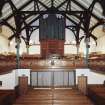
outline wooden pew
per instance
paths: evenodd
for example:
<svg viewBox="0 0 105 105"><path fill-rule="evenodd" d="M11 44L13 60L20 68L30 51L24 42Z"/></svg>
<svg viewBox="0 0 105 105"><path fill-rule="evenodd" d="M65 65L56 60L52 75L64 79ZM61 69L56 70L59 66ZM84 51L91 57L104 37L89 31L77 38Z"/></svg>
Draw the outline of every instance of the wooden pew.
<svg viewBox="0 0 105 105"><path fill-rule="evenodd" d="M15 99L15 96L14 91L10 90L0 90L0 105L12 105Z"/></svg>
<svg viewBox="0 0 105 105"><path fill-rule="evenodd" d="M88 89L88 95L96 104L97 105L105 105L105 87L102 85L97 85L95 86L90 86Z"/></svg>

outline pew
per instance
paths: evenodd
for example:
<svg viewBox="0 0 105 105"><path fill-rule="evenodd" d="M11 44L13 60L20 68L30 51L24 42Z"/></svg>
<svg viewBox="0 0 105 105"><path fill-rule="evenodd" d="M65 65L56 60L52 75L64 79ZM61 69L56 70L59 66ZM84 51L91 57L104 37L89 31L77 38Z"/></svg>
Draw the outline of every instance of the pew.
<svg viewBox="0 0 105 105"><path fill-rule="evenodd" d="M15 94L13 90L0 90L0 105L12 105L15 99Z"/></svg>
<svg viewBox="0 0 105 105"><path fill-rule="evenodd" d="M91 99L92 100L93 100L96 105L105 105L105 86L103 85L96 85L94 86L89 86L88 91L88 95Z"/></svg>

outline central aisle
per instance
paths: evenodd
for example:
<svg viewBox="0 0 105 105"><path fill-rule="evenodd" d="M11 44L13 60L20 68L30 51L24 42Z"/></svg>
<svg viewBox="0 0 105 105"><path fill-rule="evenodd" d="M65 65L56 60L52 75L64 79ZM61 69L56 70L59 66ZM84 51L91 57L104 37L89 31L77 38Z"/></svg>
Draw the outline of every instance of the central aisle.
<svg viewBox="0 0 105 105"><path fill-rule="evenodd" d="M83 95L79 92L77 91L79 90L73 89L68 88L66 89L33 89L29 90L27 94L20 97L16 100L15 104L12 105L94 105L87 97Z"/></svg>

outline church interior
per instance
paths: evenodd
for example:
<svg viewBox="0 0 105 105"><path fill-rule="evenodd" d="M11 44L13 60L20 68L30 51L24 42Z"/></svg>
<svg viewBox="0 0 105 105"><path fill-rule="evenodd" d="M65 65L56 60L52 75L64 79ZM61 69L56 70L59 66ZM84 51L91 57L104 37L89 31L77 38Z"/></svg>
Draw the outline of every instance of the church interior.
<svg viewBox="0 0 105 105"><path fill-rule="evenodd" d="M0 105L105 105L105 42L105 0L0 0Z"/></svg>

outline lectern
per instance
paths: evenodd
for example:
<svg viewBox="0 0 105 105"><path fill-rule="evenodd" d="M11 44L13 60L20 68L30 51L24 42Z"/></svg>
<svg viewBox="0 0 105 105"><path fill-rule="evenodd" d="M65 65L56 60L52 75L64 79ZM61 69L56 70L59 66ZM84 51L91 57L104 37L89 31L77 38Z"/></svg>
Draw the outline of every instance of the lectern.
<svg viewBox="0 0 105 105"><path fill-rule="evenodd" d="M26 92L28 91L28 77L26 76L20 76L19 79L19 95L23 95L27 93Z"/></svg>
<svg viewBox="0 0 105 105"><path fill-rule="evenodd" d="M82 76L78 76L78 87L79 91L85 95L87 94L87 76L81 75Z"/></svg>

